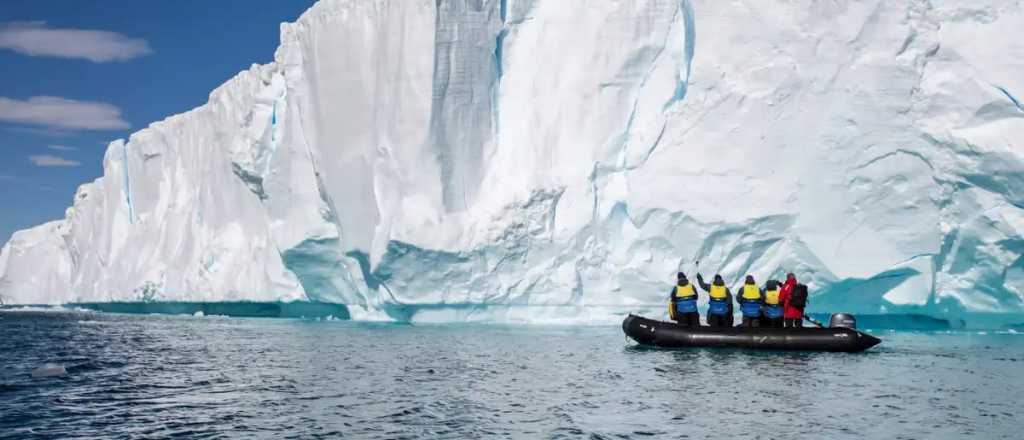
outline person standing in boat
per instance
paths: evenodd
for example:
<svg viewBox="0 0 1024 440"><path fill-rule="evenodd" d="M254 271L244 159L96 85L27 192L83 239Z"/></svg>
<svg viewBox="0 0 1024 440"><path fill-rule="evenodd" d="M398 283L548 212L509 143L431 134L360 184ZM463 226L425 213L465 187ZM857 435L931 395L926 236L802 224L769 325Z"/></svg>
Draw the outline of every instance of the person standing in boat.
<svg viewBox="0 0 1024 440"><path fill-rule="evenodd" d="M698 283L702 289L709 293L709 306L706 317L709 327L722 327L731 326L732 318L731 293L725 285L723 278L718 274L715 275L710 286L703 280L702 275L698 272L697 277Z"/></svg>
<svg viewBox="0 0 1024 440"><path fill-rule="evenodd" d="M780 299L780 289L781 283L777 280L772 279L766 283L764 291L764 303L762 307L763 326L771 328L783 328L783 304Z"/></svg>
<svg viewBox="0 0 1024 440"><path fill-rule="evenodd" d="M670 318L685 327L700 327L699 316L697 306L698 294L694 287L688 280L686 276L683 272L678 272L676 285L670 293Z"/></svg>
<svg viewBox="0 0 1024 440"><path fill-rule="evenodd" d="M793 294L798 282L793 273L788 273L786 280L780 290L780 300L783 304L784 311L783 316L784 327L788 328L795 327L802 327L803 315L803 306L797 307L799 301L793 301ZM804 306L807 299L804 298Z"/></svg>
<svg viewBox="0 0 1024 440"><path fill-rule="evenodd" d="M753 275L747 275L745 281L737 298L740 305L742 317L741 327L759 327L759 323L761 314L761 307L764 302L764 291L757 285Z"/></svg>

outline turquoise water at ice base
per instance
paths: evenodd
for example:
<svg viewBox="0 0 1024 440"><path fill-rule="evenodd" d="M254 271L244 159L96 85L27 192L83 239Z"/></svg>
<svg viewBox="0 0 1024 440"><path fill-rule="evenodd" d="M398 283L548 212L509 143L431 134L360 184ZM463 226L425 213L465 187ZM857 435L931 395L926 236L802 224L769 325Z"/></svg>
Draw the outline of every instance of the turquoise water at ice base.
<svg viewBox="0 0 1024 440"><path fill-rule="evenodd" d="M0 438L398 438L965 438L1020 438L1019 410L1024 402L1024 336L1013 330L874 331L885 342L864 354L807 353L698 349L668 351L641 348L626 342L619 326L577 327L370 324L347 321L108 314L76 311L6 311L0 313ZM32 370L47 363L64 365L67 375L32 379Z"/></svg>

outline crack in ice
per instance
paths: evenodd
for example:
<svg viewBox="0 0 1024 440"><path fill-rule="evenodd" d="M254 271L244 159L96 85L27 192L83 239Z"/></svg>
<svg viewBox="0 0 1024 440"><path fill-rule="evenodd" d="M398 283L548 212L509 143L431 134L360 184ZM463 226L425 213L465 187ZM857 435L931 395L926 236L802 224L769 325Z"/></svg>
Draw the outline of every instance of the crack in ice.
<svg viewBox="0 0 1024 440"><path fill-rule="evenodd" d="M997 89L1009 99L1014 105L1018 111L1024 112L1024 105L1012 94L1005 88L997 85L992 85Z"/></svg>

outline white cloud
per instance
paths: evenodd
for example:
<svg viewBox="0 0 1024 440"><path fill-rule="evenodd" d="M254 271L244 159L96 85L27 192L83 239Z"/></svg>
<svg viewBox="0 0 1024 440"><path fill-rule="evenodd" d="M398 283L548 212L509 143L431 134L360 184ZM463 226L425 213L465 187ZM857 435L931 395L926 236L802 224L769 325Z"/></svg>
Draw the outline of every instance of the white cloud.
<svg viewBox="0 0 1024 440"><path fill-rule="evenodd" d="M0 25L0 48L5 48L28 56L47 56L67 58L83 58L97 63L115 61L122 61L150 54L152 51L147 41L143 39L131 38L115 32L95 30L48 28L45 22L35 21L33 22L13 22Z"/></svg>
<svg viewBox="0 0 1024 440"><path fill-rule="evenodd" d="M61 97L43 96L36 96L23 101L15 99L0 97L0 122L37 125L60 130L76 129L95 130L124 129L129 128L130 124L121 118L121 110L117 107L108 103L70 100Z"/></svg>
<svg viewBox="0 0 1024 440"><path fill-rule="evenodd" d="M69 146L61 145L50 145L46 147L52 150L66 152L71 151L77 151L78 149L79 148Z"/></svg>
<svg viewBox="0 0 1024 440"><path fill-rule="evenodd" d="M28 158L37 166L42 167L76 167L80 165L80 162L52 155L33 155Z"/></svg>

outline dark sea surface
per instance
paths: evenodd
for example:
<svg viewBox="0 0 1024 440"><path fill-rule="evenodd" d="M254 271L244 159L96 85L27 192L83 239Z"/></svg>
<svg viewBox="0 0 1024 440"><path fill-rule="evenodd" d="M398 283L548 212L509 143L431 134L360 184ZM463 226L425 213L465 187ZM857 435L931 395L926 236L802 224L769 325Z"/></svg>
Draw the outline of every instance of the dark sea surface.
<svg viewBox="0 0 1024 440"><path fill-rule="evenodd" d="M713 349L653 350L627 343L619 327L556 327L477 325L404 325L312 320L105 314L69 311L0 311L0 438L590 438L996 438L1019 439L1024 435L1024 334L1006 331L876 332L884 344L861 354L763 352ZM32 378L32 370L47 363L62 365L68 373L62 377Z"/></svg>

